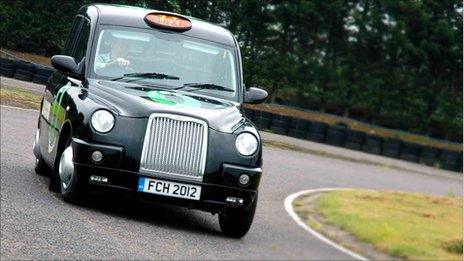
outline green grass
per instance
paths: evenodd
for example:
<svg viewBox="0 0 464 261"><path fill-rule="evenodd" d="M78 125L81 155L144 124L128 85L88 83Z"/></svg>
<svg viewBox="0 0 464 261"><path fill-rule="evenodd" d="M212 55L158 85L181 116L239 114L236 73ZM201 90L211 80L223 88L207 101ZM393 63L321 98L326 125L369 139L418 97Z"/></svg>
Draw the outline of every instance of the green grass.
<svg viewBox="0 0 464 261"><path fill-rule="evenodd" d="M32 93L28 91L18 90L20 89L1 88L0 93L0 100L1 104L9 105L38 110L40 107L41 96Z"/></svg>
<svg viewBox="0 0 464 261"><path fill-rule="evenodd" d="M323 222L337 227L350 233L354 236L363 241L373 244L376 249L397 257L412 260L462 260L463 224L462 197L434 196L420 194L393 192L377 192L357 190L349 190L324 193L316 201L316 212L322 217Z"/></svg>

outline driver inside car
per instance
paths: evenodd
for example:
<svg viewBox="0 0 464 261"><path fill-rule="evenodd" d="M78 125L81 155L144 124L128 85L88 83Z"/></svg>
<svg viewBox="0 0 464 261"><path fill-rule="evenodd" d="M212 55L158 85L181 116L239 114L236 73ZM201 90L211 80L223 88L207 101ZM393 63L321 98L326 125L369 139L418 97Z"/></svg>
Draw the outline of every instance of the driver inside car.
<svg viewBox="0 0 464 261"><path fill-rule="evenodd" d="M113 37L105 42L105 47L100 48L100 52L97 55L95 61L95 69L99 70L115 66L126 70L130 69L130 62L127 58L128 51L127 44L120 38Z"/></svg>

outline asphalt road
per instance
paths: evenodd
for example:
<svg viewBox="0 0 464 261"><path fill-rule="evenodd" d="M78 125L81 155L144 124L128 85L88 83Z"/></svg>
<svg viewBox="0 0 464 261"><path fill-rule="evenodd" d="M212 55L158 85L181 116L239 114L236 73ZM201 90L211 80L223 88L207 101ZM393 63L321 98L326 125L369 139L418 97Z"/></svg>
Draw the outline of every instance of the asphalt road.
<svg viewBox="0 0 464 261"><path fill-rule="evenodd" d="M120 197L109 196L99 196L79 206L64 203L58 194L48 191L48 179L34 174L32 144L39 112L9 108L1 106L1 220L1 259L188 259L348 259L351 258L315 238L295 224L284 210L283 201L289 194L305 189L331 187L347 187L412 191L439 194L451 193L462 196L462 175L434 175L403 171L379 166L357 163L271 147L264 147L264 171L260 191L260 198L254 224L246 237L240 240L226 238L220 234L217 217L207 213L174 207L133 203Z"/></svg>

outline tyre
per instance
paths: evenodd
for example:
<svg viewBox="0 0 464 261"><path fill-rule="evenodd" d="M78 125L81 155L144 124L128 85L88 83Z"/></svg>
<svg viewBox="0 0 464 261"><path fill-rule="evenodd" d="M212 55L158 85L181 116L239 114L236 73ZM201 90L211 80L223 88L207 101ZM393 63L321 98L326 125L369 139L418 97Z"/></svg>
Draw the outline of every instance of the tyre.
<svg viewBox="0 0 464 261"><path fill-rule="evenodd" d="M402 142L400 139L393 138L389 138L384 141L382 152L382 155L393 158L399 158L401 150Z"/></svg>
<svg viewBox="0 0 464 261"><path fill-rule="evenodd" d="M308 120L297 118L295 118L291 117L290 120L289 124L289 128L294 129L300 130L304 130L306 131L310 123L310 121Z"/></svg>
<svg viewBox="0 0 464 261"><path fill-rule="evenodd" d="M449 150L443 150L440 156L440 160L441 166L444 169L454 171L458 171L460 168L460 161L462 157L462 152L458 152Z"/></svg>
<svg viewBox="0 0 464 261"><path fill-rule="evenodd" d="M327 132L326 143L331 145L338 146L343 146L345 142L346 132L346 126L342 125L330 125L332 126L328 127Z"/></svg>
<svg viewBox="0 0 464 261"><path fill-rule="evenodd" d="M19 69L14 73L14 78L19 80L26 81L31 81L33 76L34 75L30 72Z"/></svg>
<svg viewBox="0 0 464 261"><path fill-rule="evenodd" d="M366 134L366 139L364 144L363 147L363 151L369 153L376 154L380 154L381 152L382 138L380 137L368 134L367 136Z"/></svg>
<svg viewBox="0 0 464 261"><path fill-rule="evenodd" d="M219 213L219 223L222 233L227 236L235 238L242 238L249 230L251 226L254 216L257 205L258 196L257 194L252 204L246 209L235 209L231 208L227 209L221 213Z"/></svg>
<svg viewBox="0 0 464 261"><path fill-rule="evenodd" d="M255 111L254 116L254 122L259 129L261 130L265 130L270 128L271 124L271 120L272 114L268 112L262 111Z"/></svg>
<svg viewBox="0 0 464 261"><path fill-rule="evenodd" d="M23 61L17 61L16 64L16 69L19 70L27 72L31 74L34 74L35 72L35 67L31 63Z"/></svg>
<svg viewBox="0 0 464 261"><path fill-rule="evenodd" d="M419 158L420 147L418 144L410 143L404 143L400 157L402 159L408 161L414 162L418 162Z"/></svg>
<svg viewBox="0 0 464 261"><path fill-rule="evenodd" d="M344 146L347 148L355 150L361 150L366 135L365 133L360 131L350 130L348 129L346 133L346 138Z"/></svg>
<svg viewBox="0 0 464 261"><path fill-rule="evenodd" d="M325 141L326 133L328 126L328 124L321 122L311 122L311 123L308 128L307 137L307 139L318 142L323 142Z"/></svg>
<svg viewBox="0 0 464 261"><path fill-rule="evenodd" d="M39 146L39 135L40 131L38 130L37 129L36 133L33 146L33 153L35 157L35 167L34 169L36 174L43 176L49 176L51 172L51 170L45 162L42 157Z"/></svg>
<svg viewBox="0 0 464 261"><path fill-rule="evenodd" d="M430 166L433 166L435 163L437 161L440 150L439 149L432 147L426 146L422 149L419 160L423 163Z"/></svg>
<svg viewBox="0 0 464 261"><path fill-rule="evenodd" d="M289 125L288 135L292 137L299 138L303 139L306 138L308 126L310 125L310 121L302 119L296 118L291 118Z"/></svg>
<svg viewBox="0 0 464 261"><path fill-rule="evenodd" d="M16 69L16 65L14 61L4 58L0 58L0 67L5 68L6 68L10 69L14 71Z"/></svg>
<svg viewBox="0 0 464 261"><path fill-rule="evenodd" d="M33 74L32 82L39 84L45 85L47 83L48 77L42 75L36 74L34 76Z"/></svg>
<svg viewBox="0 0 464 261"><path fill-rule="evenodd" d="M2 66L1 68L0 66L0 75L11 78L14 76L14 69L8 68L6 68Z"/></svg>
<svg viewBox="0 0 464 261"><path fill-rule="evenodd" d="M288 131L288 136L289 136L302 139L306 138L307 133L306 130L290 129Z"/></svg>
<svg viewBox="0 0 464 261"><path fill-rule="evenodd" d="M35 73L39 75L44 76L48 78L49 77L53 74L53 69L43 67L39 66L35 66Z"/></svg>
<svg viewBox="0 0 464 261"><path fill-rule="evenodd" d="M73 160L73 151L72 146L69 141L68 144L64 150L61 154L58 166L58 171L60 183L60 193L64 201L71 203L75 203L79 201L83 194L82 185L79 179L78 172L75 170Z"/></svg>
<svg viewBox="0 0 464 261"><path fill-rule="evenodd" d="M276 114L275 113L272 117L271 127L271 131L277 134L286 135L288 130L290 119L290 117Z"/></svg>
<svg viewBox="0 0 464 261"><path fill-rule="evenodd" d="M254 110L248 108L244 108L243 111L245 116L249 119L253 121L254 115Z"/></svg>

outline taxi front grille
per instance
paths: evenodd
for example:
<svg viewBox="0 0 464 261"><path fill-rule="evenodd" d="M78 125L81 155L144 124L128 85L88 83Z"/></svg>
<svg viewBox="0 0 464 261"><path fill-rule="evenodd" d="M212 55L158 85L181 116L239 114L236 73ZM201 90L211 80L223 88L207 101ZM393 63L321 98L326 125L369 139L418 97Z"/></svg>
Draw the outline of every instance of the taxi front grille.
<svg viewBox="0 0 464 261"><path fill-rule="evenodd" d="M149 118L142 153L140 168L140 173L146 174L150 176L167 177L177 177L183 179L202 181L204 172L206 159L207 147L208 128L206 122L194 118L171 114L162 114L154 113Z"/></svg>

